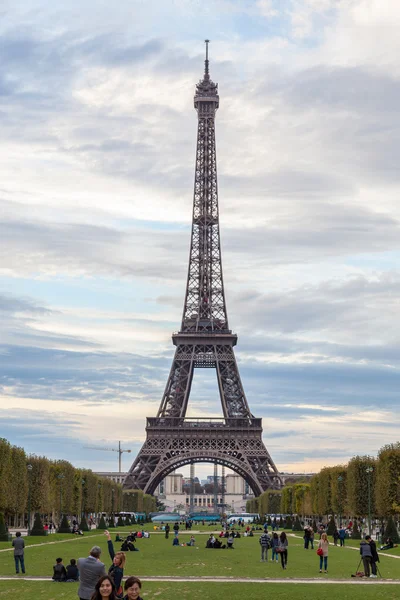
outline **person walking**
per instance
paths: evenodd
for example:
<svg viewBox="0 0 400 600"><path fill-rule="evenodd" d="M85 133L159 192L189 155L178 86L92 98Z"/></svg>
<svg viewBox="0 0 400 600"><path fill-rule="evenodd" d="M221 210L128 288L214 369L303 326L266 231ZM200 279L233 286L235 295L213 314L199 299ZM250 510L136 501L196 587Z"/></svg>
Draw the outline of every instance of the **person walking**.
<svg viewBox="0 0 400 600"><path fill-rule="evenodd" d="M327 568L328 566L328 556L329 544L328 537L326 533L322 533L321 538L318 544L318 548L317 552L319 556L320 562L320 567L319 572L322 573L322 568L324 565L324 573L328 572Z"/></svg>
<svg viewBox="0 0 400 600"><path fill-rule="evenodd" d="M370 537L372 536L367 535L365 539L368 541L371 549L371 553L372 557L371 562L371 570L372 572L370 576L372 578L376 578L377 576L377 563L380 562L380 561L376 546L376 542Z"/></svg>
<svg viewBox="0 0 400 600"><path fill-rule="evenodd" d="M108 571L108 575L113 579L115 586L116 590L116 594L118 598L122 598L123 594L122 581L124 573L124 569L126 560L126 556L124 552L120 551L116 553L114 551L113 543L111 539L111 535L107 529L104 534L108 537L107 538L108 549L110 557L113 562Z"/></svg>
<svg viewBox="0 0 400 600"><path fill-rule="evenodd" d="M21 536L21 532L17 531L16 534L16 538L12 541L12 545L14 548L14 555L16 574L19 574L19 567L21 567L22 574L25 574L24 551L25 543Z"/></svg>
<svg viewBox="0 0 400 600"><path fill-rule="evenodd" d="M342 526L339 530L339 535L340 547L344 547L345 545L346 529L343 527Z"/></svg>
<svg viewBox="0 0 400 600"><path fill-rule="evenodd" d="M169 537L170 527L171 526L167 523L165 527L165 538L168 539Z"/></svg>
<svg viewBox="0 0 400 600"><path fill-rule="evenodd" d="M284 571L287 567L288 551L288 540L285 532L283 530L280 535L279 540L278 552L280 553L282 569L283 567Z"/></svg>
<svg viewBox="0 0 400 600"><path fill-rule="evenodd" d="M271 543L271 539L266 529L261 535L259 539L259 541L261 548L261 557L260 562L267 562L268 560L268 550L270 547Z"/></svg>
<svg viewBox="0 0 400 600"><path fill-rule="evenodd" d="M115 589L114 583L111 577L107 575L100 578L97 582L93 593L90 598L90 600L118 600Z"/></svg>
<svg viewBox="0 0 400 600"><path fill-rule="evenodd" d="M308 526L304 528L304 537L303 535L304 543L304 549L308 549L309 547L310 539L311 535L310 534L310 530Z"/></svg>
<svg viewBox="0 0 400 600"><path fill-rule="evenodd" d="M364 540L360 542L360 553L363 563L364 569L364 573L366 577L370 577L371 572L370 569L372 562L372 554L371 547L367 539Z"/></svg>
<svg viewBox="0 0 400 600"><path fill-rule="evenodd" d="M278 556L279 539L278 534L279 533L275 532L274 531L271 542L272 550L272 561L276 560L277 563L279 559Z"/></svg>
<svg viewBox="0 0 400 600"><path fill-rule="evenodd" d="M106 576L105 565L100 560L101 552L101 548L97 546L93 546L87 558L78 558L78 568L80 576L80 583L78 589L78 597L82 600L90 600L96 588L99 578ZM111 578L107 576L109 580Z"/></svg>
<svg viewBox="0 0 400 600"><path fill-rule="evenodd" d="M337 530L336 526L333 535L334 545L336 546L338 545L339 533L338 528Z"/></svg>
<svg viewBox="0 0 400 600"><path fill-rule="evenodd" d="M175 522L174 526L173 527L174 533L175 531L175 536L178 536L180 527L179 526L178 522Z"/></svg>

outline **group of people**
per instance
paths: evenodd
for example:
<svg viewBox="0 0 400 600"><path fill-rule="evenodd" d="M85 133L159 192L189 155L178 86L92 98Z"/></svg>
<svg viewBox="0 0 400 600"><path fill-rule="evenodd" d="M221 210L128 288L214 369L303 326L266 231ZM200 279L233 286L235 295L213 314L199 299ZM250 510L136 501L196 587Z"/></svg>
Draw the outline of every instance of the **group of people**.
<svg viewBox="0 0 400 600"><path fill-rule="evenodd" d="M221 540L217 538L212 534L211 533L206 543L206 548L217 549L234 549L234 537L232 532L229 532L227 537L226 540L226 544L223 544Z"/></svg>
<svg viewBox="0 0 400 600"><path fill-rule="evenodd" d="M260 562L268 562L268 550L272 549L272 556L271 558L272 562L278 562L278 555L281 559L281 565L284 570L287 568L288 556L288 540L285 532L282 531L279 536L276 531L272 533L272 538L269 534L267 528L265 528L259 539L259 543L261 547L261 558Z"/></svg>

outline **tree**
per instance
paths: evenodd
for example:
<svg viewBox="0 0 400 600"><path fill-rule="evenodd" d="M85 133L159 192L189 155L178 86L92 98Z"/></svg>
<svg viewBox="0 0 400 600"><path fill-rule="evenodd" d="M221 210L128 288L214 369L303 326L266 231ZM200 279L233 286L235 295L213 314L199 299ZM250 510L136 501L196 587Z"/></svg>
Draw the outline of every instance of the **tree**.
<svg viewBox="0 0 400 600"><path fill-rule="evenodd" d="M392 515L390 515L384 531L384 537L385 539L390 538L392 539L393 543L399 544L400 540L399 534L393 519Z"/></svg>
<svg viewBox="0 0 400 600"><path fill-rule="evenodd" d="M124 522L122 517L121 514L118 518L117 525L118 527L122 527L124 526Z"/></svg>
<svg viewBox="0 0 400 600"><path fill-rule="evenodd" d="M297 515L294 522L292 529L294 531L301 531L303 530L303 526L302 526L300 521L298 515Z"/></svg>
<svg viewBox="0 0 400 600"><path fill-rule="evenodd" d="M374 499L374 493L376 470L376 463L375 459L369 456L356 456L350 460L347 470L347 484L348 504L349 512L354 516L366 516L369 511L369 477L370 479L371 514L375 514ZM371 467L374 469L369 475L367 469Z"/></svg>
<svg viewBox="0 0 400 600"><path fill-rule="evenodd" d="M334 533L336 529L336 525L335 520L333 515L332 515L329 520L326 532L329 536L333 536Z"/></svg>
<svg viewBox="0 0 400 600"><path fill-rule="evenodd" d="M353 525L351 537L353 539L361 539L361 532L358 526L357 521L358 520L355 520Z"/></svg>
<svg viewBox="0 0 400 600"><path fill-rule="evenodd" d="M375 497L377 512L380 516L386 516L393 515L400 512L400 442L384 446L379 452L376 467L376 474Z"/></svg>
<svg viewBox="0 0 400 600"><path fill-rule="evenodd" d="M83 513L80 524L79 525L79 529L82 531L89 531L89 528L84 514Z"/></svg>
<svg viewBox="0 0 400 600"><path fill-rule="evenodd" d="M11 536L8 532L8 529L5 522L3 512L0 512L0 541L9 541Z"/></svg>
<svg viewBox="0 0 400 600"><path fill-rule="evenodd" d="M102 530L106 530L107 528L107 526L105 520L104 515L102 515L99 524L97 525L97 529Z"/></svg>
<svg viewBox="0 0 400 600"><path fill-rule="evenodd" d="M58 533L71 533L71 529L69 525L68 520L66 515L63 515L60 525L58 529Z"/></svg>
<svg viewBox="0 0 400 600"><path fill-rule="evenodd" d="M288 516L286 519L285 525L285 529L292 529L292 521L291 516Z"/></svg>
<svg viewBox="0 0 400 600"><path fill-rule="evenodd" d="M36 511L33 527L31 530L30 535L35 536L42 536L46 535L40 516L41 515L37 512Z"/></svg>

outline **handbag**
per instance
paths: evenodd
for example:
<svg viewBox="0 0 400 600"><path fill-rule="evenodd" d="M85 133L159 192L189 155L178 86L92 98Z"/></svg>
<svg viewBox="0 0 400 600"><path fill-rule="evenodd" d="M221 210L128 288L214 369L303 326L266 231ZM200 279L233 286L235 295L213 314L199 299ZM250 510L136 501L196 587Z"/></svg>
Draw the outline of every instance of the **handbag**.
<svg viewBox="0 0 400 600"><path fill-rule="evenodd" d="M323 556L323 550L322 548L318 548L316 552L318 556Z"/></svg>

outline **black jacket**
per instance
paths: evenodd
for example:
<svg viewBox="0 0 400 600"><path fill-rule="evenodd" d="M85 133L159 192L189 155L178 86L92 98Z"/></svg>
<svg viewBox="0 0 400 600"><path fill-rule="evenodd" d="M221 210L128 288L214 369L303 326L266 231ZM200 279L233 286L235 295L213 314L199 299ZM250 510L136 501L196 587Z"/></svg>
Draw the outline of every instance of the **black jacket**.
<svg viewBox="0 0 400 600"><path fill-rule="evenodd" d="M371 539L369 543L370 545L372 557L372 561L375 562L379 562L379 556L377 550L375 541Z"/></svg>
<svg viewBox="0 0 400 600"><path fill-rule="evenodd" d="M79 578L79 573L78 569L76 565L71 565L71 564L66 566L66 576L68 580L76 580L76 582Z"/></svg>
<svg viewBox="0 0 400 600"><path fill-rule="evenodd" d="M112 564L108 571L109 576L113 579L117 592L122 582L124 572L122 568L113 564ZM112 561L114 558L115 554L112 541L108 539L108 546L109 554Z"/></svg>
<svg viewBox="0 0 400 600"><path fill-rule="evenodd" d="M55 581L66 581L66 570L64 565L60 564L57 564L53 566L53 575L52 579Z"/></svg>

